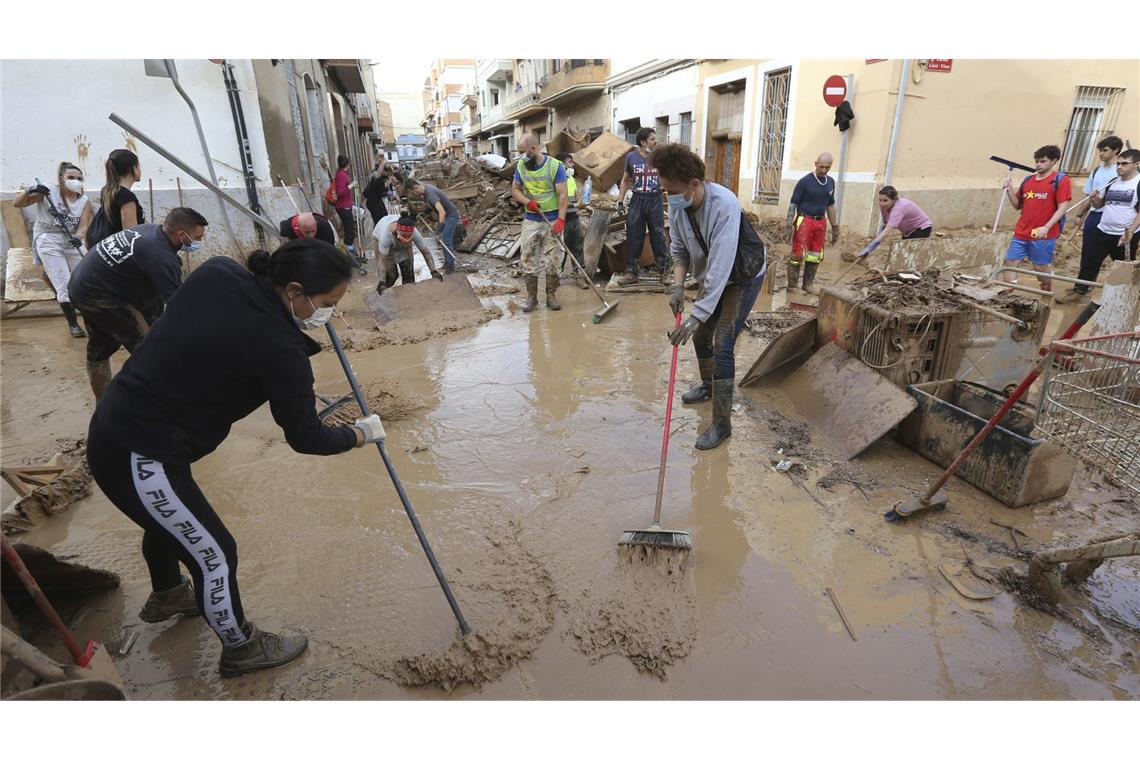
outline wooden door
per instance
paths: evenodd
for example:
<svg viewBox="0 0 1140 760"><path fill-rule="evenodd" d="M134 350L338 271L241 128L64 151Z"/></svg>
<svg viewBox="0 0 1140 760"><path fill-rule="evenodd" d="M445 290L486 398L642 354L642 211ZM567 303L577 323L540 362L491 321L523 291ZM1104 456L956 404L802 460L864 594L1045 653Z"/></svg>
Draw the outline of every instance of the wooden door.
<svg viewBox="0 0 1140 760"><path fill-rule="evenodd" d="M716 140L716 164L714 181L726 187L736 193L738 189L741 146L741 141L722 138Z"/></svg>

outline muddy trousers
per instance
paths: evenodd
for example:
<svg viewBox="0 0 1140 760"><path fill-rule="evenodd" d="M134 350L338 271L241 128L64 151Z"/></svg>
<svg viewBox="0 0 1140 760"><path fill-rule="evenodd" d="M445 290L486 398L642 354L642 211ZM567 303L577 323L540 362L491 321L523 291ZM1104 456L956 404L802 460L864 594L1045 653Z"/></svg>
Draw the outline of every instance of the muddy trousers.
<svg viewBox="0 0 1140 760"><path fill-rule="evenodd" d="M628 209L626 247L627 270L634 273L638 272L638 263L641 256L647 230L656 266L660 269L666 268L670 262L664 234L664 213L661 192L648 192L646 193L634 193L631 197Z"/></svg>
<svg viewBox="0 0 1140 760"><path fill-rule="evenodd" d="M764 277L763 271L744 286L732 284L726 285L717 307L709 318L693 335L693 345L698 360L714 359L714 380L730 380L735 378L735 364L734 351L735 343L758 296Z"/></svg>
<svg viewBox="0 0 1140 760"><path fill-rule="evenodd" d="M1140 240L1140 232L1131 238L1128 251L1119 244L1120 235L1111 235L1094 226L1091 231L1084 230L1083 235L1081 257L1078 279L1096 281L1106 258L1116 261L1121 261L1126 259L1135 260L1137 252L1137 245ZM1078 284L1072 288L1079 293L1087 293L1091 287Z"/></svg>
<svg viewBox="0 0 1140 760"><path fill-rule="evenodd" d="M94 418L88 436L87 461L95 481L106 496L120 511L144 530L142 552L150 573L154 592L168 591L181 583L180 562L191 574L200 612L226 648L245 643L244 618L236 576L238 563L235 541L194 481L188 465L163 464L119 445Z"/></svg>

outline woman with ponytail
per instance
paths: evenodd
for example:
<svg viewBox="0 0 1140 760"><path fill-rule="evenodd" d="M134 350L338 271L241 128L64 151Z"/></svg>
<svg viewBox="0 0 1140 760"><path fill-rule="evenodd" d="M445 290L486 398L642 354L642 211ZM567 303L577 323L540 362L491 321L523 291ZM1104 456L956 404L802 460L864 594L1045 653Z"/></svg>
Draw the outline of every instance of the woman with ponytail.
<svg viewBox="0 0 1140 760"><path fill-rule="evenodd" d="M116 149L111 152L105 164L106 182L101 191L101 204L109 224L111 234L146 223L145 215L137 197L130 188L141 179L141 168L138 156L128 149Z"/></svg>
<svg viewBox="0 0 1140 760"><path fill-rule="evenodd" d="M323 326L346 291L353 267L347 255L332 245L312 238L287 242L272 254L253 251L246 268L225 257L212 257L190 275L109 386L97 406L89 430L87 459L97 484L118 509L143 529L142 552L150 572L152 592L138 616L149 623L181 615L202 615L223 644L219 672L227 677L281 665L301 655L308 643L304 636L284 636L261 631L245 618L238 589L236 541L193 479L190 465L216 449L227 436L232 426L268 401L273 418L295 452L329 456L384 439L383 425L375 414L350 426L326 427L317 417L310 359L321 347L303 332ZM181 576L180 563L188 569L191 579Z"/></svg>
<svg viewBox="0 0 1140 760"><path fill-rule="evenodd" d="M37 184L19 193L14 200L14 207L19 208L36 205L36 214L33 230L33 250L55 291L57 300L67 320L70 333L73 337L87 337L80 325L68 293L68 286L72 272L87 250L82 242L93 216L90 201L84 193L82 169L66 161L59 164L58 185L50 188Z"/></svg>

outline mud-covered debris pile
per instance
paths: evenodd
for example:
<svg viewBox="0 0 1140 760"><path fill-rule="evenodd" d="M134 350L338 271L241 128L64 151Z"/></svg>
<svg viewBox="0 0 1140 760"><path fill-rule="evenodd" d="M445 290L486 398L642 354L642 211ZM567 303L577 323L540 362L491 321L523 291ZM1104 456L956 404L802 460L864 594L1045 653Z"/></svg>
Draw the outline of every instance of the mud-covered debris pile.
<svg viewBox="0 0 1140 760"><path fill-rule="evenodd" d="M768 341L774 340L783 334L812 318L811 316L789 308L785 308L774 312L754 312L745 322L745 328L750 335Z"/></svg>
<svg viewBox="0 0 1140 760"><path fill-rule="evenodd" d="M566 635L572 638L575 649L595 661L614 654L628 658L639 671L652 674L663 681L667 678L667 669L690 654L697 635L697 616L696 593L691 574L686 571L686 557L666 550L646 550L640 547L622 548L613 577L596 591L583 591L582 609L570 614L571 621Z"/></svg>
<svg viewBox="0 0 1140 760"><path fill-rule="evenodd" d="M478 568L468 571L462 584L454 582L456 595L472 628L472 633L455 640L443 653L428 653L400 658L386 667L388 677L403 686L436 686L449 692L464 684L478 688L497 679L515 664L530 657L553 626L555 599L554 582L547 568L519 542L517 535L521 527L513 521L508 529L501 532L502 538L490 537L485 562Z"/></svg>
<svg viewBox="0 0 1140 760"><path fill-rule="evenodd" d="M865 301L892 312L919 314L958 312L969 308L969 303L984 303L968 295L953 290L954 282L937 269L932 269L922 273L920 280L907 280L894 274L885 275L886 281L870 273L855 286L863 292ZM991 308L1011 309L1023 318L1034 315L1040 307L1038 300L1011 294L999 294L983 304Z"/></svg>
<svg viewBox="0 0 1140 760"><path fill-rule="evenodd" d="M85 440L68 441L49 463L64 467L63 472L46 484L36 488L7 507L0 518L0 526L6 536L28 531L52 515L66 511L71 505L87 496L91 488L92 476L86 462Z"/></svg>
<svg viewBox="0 0 1140 760"><path fill-rule="evenodd" d="M361 391L369 408L369 413L378 415L382 420L391 421L404 419L427 406L425 402L401 382L388 379L361 384ZM322 421L327 425L333 427L346 424L350 424L363 415L354 398L350 399Z"/></svg>
<svg viewBox="0 0 1140 760"><path fill-rule="evenodd" d="M431 316L417 319L398 319L381 326L359 328L353 327L341 335L344 348L349 351L364 351L387 345L403 345L417 343L464 329L480 325L502 316L502 309L493 306L488 308L457 311L441 311Z"/></svg>

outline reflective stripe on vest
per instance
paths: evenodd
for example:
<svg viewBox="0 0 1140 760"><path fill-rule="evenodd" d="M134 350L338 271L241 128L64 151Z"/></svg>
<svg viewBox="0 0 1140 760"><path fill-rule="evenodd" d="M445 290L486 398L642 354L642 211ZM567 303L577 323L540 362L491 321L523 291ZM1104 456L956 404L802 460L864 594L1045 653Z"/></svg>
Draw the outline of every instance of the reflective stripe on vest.
<svg viewBox="0 0 1140 760"><path fill-rule="evenodd" d="M555 179L559 162L551 156L547 156L544 165L535 170L530 170L526 165L526 160L521 160L516 167L522 181L525 192L537 202L541 211L546 212L558 210L558 198L555 186Z"/></svg>
<svg viewBox="0 0 1140 760"><path fill-rule="evenodd" d="M567 190L569 206L572 207L575 205L577 198L577 185L576 181L573 177L567 176Z"/></svg>

